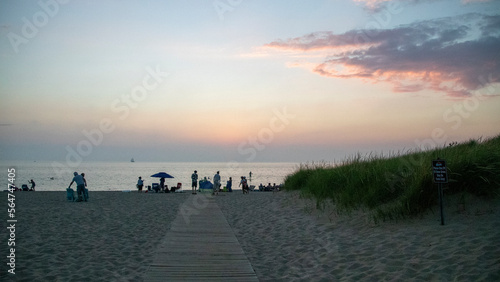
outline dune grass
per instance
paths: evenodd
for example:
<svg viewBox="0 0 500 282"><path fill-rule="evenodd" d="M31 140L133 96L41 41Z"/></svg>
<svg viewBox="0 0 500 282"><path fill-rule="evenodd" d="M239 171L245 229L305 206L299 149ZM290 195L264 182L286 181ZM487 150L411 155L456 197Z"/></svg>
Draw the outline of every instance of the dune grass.
<svg viewBox="0 0 500 282"><path fill-rule="evenodd" d="M301 165L296 172L286 177L284 185L284 190L301 190L304 195L314 197L319 208L325 201L332 200L339 212L344 211L348 212L358 209L367 209L372 212L374 221L392 219L405 218L423 213L438 202L437 185L433 183L431 160L439 158L446 160L449 182L445 190L445 194L468 193L489 198L500 196L500 135L493 138L485 140L473 140L427 151L410 151L385 157L373 155L364 156L356 155L335 166L326 164Z"/></svg>

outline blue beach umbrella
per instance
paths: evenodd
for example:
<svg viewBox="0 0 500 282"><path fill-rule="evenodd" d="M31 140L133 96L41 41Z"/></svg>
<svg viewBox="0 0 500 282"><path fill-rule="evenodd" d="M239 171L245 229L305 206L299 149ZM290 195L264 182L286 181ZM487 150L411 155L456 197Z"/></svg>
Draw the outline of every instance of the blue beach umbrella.
<svg viewBox="0 0 500 282"><path fill-rule="evenodd" d="M166 178L174 178L174 177L167 173L163 172L159 172L159 173L154 174L149 177Z"/></svg>

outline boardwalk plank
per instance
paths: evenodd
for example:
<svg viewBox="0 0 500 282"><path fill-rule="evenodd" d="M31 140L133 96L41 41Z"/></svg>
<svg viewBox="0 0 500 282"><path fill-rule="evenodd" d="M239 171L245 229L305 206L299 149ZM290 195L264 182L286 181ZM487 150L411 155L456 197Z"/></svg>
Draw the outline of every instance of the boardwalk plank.
<svg viewBox="0 0 500 282"><path fill-rule="evenodd" d="M259 281L252 267L222 212L212 197L203 195L191 195L181 207L176 218L172 223L170 229L158 247L154 255L153 263L148 268L144 281Z"/></svg>

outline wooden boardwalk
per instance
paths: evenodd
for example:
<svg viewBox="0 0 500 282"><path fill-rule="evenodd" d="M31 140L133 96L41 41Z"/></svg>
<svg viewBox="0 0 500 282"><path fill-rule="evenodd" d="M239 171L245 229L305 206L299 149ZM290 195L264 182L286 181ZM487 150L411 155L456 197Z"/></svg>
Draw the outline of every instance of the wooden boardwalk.
<svg viewBox="0 0 500 282"><path fill-rule="evenodd" d="M226 219L213 197L198 193L197 195L191 195L181 207L175 220L155 253L153 262L146 273L144 281L259 281L255 273Z"/></svg>

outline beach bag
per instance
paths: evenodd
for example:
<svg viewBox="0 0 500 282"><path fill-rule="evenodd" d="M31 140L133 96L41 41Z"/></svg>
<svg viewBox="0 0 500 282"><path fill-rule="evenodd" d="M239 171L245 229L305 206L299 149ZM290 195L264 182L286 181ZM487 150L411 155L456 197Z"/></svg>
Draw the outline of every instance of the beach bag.
<svg viewBox="0 0 500 282"><path fill-rule="evenodd" d="M75 201L74 190L71 188L67 188L67 200L70 201Z"/></svg>

